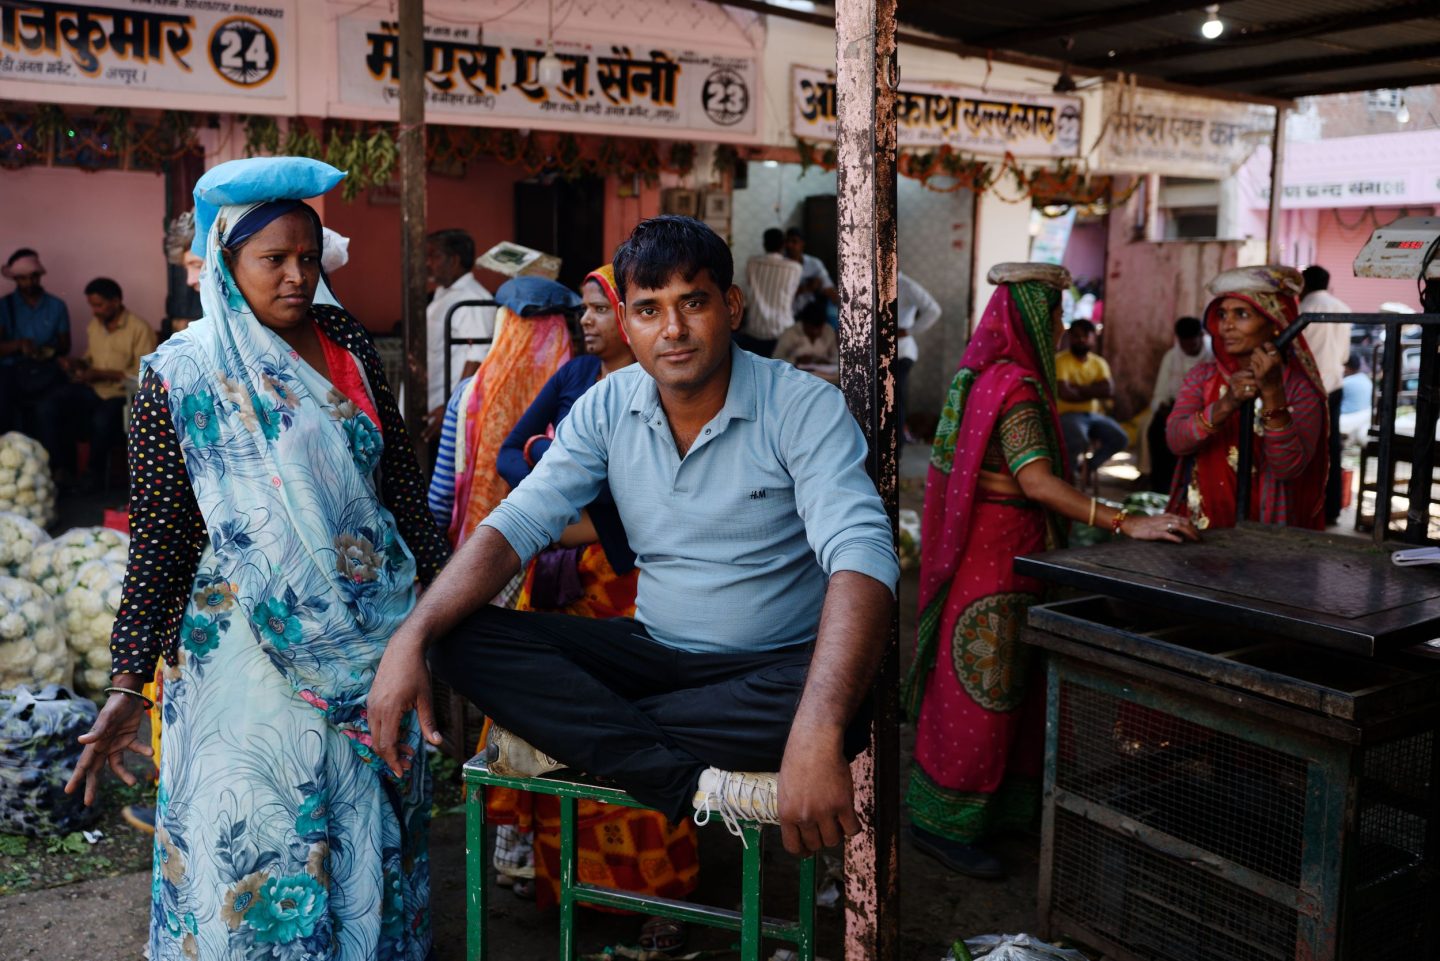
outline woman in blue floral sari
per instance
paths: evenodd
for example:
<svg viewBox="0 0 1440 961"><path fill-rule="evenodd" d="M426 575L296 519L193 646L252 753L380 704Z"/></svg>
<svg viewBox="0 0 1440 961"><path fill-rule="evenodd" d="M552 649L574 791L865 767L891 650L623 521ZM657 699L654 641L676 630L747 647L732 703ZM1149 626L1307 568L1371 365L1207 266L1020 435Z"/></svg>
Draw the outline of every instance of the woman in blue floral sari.
<svg viewBox="0 0 1440 961"><path fill-rule="evenodd" d="M113 685L70 784L93 800L97 776L106 764L119 772L123 750L150 751L134 740L145 699L136 693L160 655L167 662L149 956L154 961L264 958L327 961L422 961L431 956L426 838L431 794L417 735L411 734L412 769L400 781L371 753L364 702L386 641L414 604L417 581L429 582L448 551L426 508L413 449L376 352L363 328L333 301L320 267L321 225L302 198L326 191L344 175L318 162L281 158L233 162L211 170L196 187L197 205L211 205L200 319L145 359L131 424L132 542L123 600L112 639Z"/></svg>

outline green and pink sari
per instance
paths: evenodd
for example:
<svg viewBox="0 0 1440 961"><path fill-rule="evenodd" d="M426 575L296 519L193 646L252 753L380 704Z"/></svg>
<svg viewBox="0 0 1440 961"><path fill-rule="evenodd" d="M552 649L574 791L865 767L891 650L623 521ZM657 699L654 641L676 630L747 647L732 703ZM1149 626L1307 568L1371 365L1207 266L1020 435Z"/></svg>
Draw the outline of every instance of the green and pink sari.
<svg viewBox="0 0 1440 961"><path fill-rule="evenodd" d="M1043 688L1026 683L1035 654L1018 640L1028 607L1040 599L1042 583L1013 572L1013 557L1055 546L1063 532L1040 506L1017 495L1000 496L979 486L981 471L1010 478L1030 462L1045 459L1061 477L1065 462L1054 404L1055 379L1050 316L1060 292L1031 280L997 288L951 385L932 451L924 507L917 652L904 693L908 712L917 724L915 761L906 798L914 825L937 835L969 845L1002 828L1029 824L1038 809L1044 721Z"/></svg>

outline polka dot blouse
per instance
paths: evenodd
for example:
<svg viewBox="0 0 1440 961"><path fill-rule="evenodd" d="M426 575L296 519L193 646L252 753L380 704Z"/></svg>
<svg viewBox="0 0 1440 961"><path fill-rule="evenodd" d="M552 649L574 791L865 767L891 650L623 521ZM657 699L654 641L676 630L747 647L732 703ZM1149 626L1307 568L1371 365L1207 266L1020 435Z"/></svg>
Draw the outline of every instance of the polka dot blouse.
<svg viewBox="0 0 1440 961"><path fill-rule="evenodd" d="M147 371L133 402L128 441L132 478L130 509L131 542L122 598L111 638L112 673L150 675L160 657L174 665L180 624L208 537L207 528L189 480L164 385L153 372ZM395 516L400 535L415 555L420 582L428 585L448 558L449 548L427 507L425 485L397 403L385 377L379 355L363 327L341 309L316 304L311 313L321 333L357 358L370 385L386 442L380 468L382 500Z"/></svg>

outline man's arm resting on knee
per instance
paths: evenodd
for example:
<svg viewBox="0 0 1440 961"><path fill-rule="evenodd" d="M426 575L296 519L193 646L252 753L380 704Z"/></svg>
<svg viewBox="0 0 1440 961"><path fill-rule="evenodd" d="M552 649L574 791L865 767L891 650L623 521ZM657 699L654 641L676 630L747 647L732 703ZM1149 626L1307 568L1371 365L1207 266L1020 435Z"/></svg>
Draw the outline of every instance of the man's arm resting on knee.
<svg viewBox="0 0 1440 961"><path fill-rule="evenodd" d="M433 745L441 742L431 706L430 678L424 655L431 644L499 593L521 567L519 555L499 531L482 524L449 562L387 644L368 697L367 714L374 751L398 777L411 761L399 753L398 742L405 713L415 708L423 737Z"/></svg>
<svg viewBox="0 0 1440 961"><path fill-rule="evenodd" d="M868 694L889 635L893 598L890 587L867 575L842 569L830 577L808 676L782 759L778 798L782 834L786 850L794 854L812 853L859 832L850 773L843 746L846 727Z"/></svg>

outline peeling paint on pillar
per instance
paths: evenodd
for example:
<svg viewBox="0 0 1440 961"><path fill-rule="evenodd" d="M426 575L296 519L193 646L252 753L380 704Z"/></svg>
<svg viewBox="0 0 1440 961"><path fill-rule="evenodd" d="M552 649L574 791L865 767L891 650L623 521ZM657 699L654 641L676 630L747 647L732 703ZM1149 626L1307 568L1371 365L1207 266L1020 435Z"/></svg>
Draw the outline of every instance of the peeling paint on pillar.
<svg viewBox="0 0 1440 961"><path fill-rule="evenodd" d="M895 87L898 80L895 41L895 0L837 0L836 9L837 99L838 288L841 298L841 387L870 444L869 468L894 526L898 505L898 479L895 364L896 354L896 160ZM863 831L846 844L846 960L851 961L888 961L899 957L898 829L899 825L898 664L898 611L890 626L885 656L872 691L874 714L869 748L851 767Z"/></svg>

